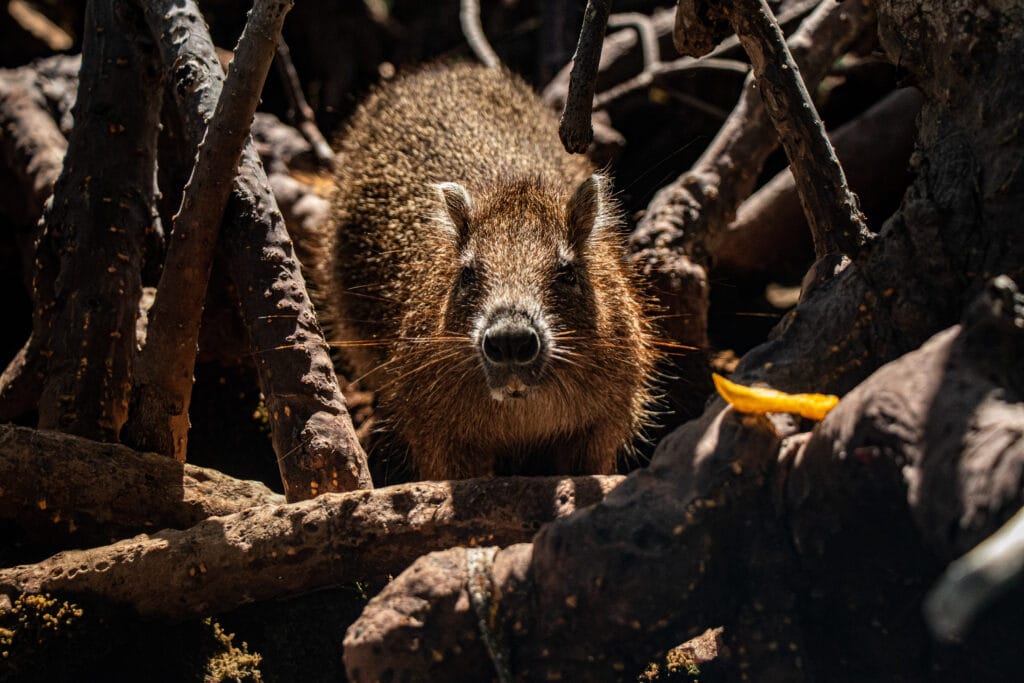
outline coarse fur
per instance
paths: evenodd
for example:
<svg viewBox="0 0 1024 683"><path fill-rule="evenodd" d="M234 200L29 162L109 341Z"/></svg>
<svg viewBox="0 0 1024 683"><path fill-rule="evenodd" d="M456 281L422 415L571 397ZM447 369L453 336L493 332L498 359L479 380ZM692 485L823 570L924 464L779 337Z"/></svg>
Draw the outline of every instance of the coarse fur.
<svg viewBox="0 0 1024 683"><path fill-rule="evenodd" d="M357 109L342 139L331 218L321 232L320 257L314 271L321 311L332 340L341 342L358 376L376 391L384 428L403 443L420 478L445 479L514 472L579 474L615 472L617 455L628 448L646 420L656 356L634 274L626 262L619 217L604 180L583 157L566 154L557 138L557 118L519 78L503 71L468 65L432 66L382 85ZM516 325L539 344L538 360L510 369L490 363L481 343L497 321Z"/></svg>

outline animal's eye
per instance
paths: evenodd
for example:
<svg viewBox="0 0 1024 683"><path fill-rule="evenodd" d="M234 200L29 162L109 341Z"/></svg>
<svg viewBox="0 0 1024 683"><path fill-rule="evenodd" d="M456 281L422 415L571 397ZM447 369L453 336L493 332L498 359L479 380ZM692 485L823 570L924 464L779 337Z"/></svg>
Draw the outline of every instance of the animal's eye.
<svg viewBox="0 0 1024 683"><path fill-rule="evenodd" d="M571 263L561 263L556 272L556 281L560 284L568 286L575 286L577 283L577 274L575 266Z"/></svg>
<svg viewBox="0 0 1024 683"><path fill-rule="evenodd" d="M476 280L476 272L471 266L465 265L460 270L458 283L461 289L466 289L472 286Z"/></svg>

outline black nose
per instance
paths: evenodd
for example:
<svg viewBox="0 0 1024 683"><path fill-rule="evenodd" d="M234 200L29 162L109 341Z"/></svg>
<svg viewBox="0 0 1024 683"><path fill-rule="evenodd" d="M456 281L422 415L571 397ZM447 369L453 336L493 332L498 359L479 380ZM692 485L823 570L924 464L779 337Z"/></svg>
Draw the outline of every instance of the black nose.
<svg viewBox="0 0 1024 683"><path fill-rule="evenodd" d="M509 321L498 323L488 328L484 335L482 349L485 358L492 363L506 365L531 363L538 355L540 351L540 339L533 327L522 323Z"/></svg>

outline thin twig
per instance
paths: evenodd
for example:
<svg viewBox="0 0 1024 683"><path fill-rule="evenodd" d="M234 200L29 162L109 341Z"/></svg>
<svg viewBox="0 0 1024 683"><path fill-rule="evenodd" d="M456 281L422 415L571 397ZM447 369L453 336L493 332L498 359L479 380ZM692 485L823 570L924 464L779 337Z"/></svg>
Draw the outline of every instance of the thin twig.
<svg viewBox="0 0 1024 683"><path fill-rule="evenodd" d="M463 34L472 50L482 64L489 68L497 68L501 67L501 61L489 43L487 39L481 24L479 0L461 0L460 19Z"/></svg>
<svg viewBox="0 0 1024 683"><path fill-rule="evenodd" d="M644 70L650 69L660 62L660 53L657 36L650 16L636 12L610 14L607 23L608 28L618 28L631 27L636 30L643 57Z"/></svg>
<svg viewBox="0 0 1024 683"><path fill-rule="evenodd" d="M637 35L632 32L618 31L608 34L604 41L599 69L600 75L614 81L622 81L627 77L626 69L633 69L627 64L632 64L637 47L645 49ZM567 95L569 78L572 64L566 64L544 89L543 100L558 108L563 107ZM803 0L792 5L778 16L779 23L788 30L792 30L798 22L822 2L822 0ZM663 38L671 35L673 29L674 13L669 8L654 11L649 20L656 41L659 45ZM731 58L740 56L741 50L736 35L731 35L703 58ZM549 3L545 3L544 7L549 7Z"/></svg>
<svg viewBox="0 0 1024 683"><path fill-rule="evenodd" d="M334 153L316 124L315 115L304 95L299 77L291 57L289 47L282 36L278 44L275 62L289 102L288 111L288 118L310 145L318 161L328 166L334 161Z"/></svg>
<svg viewBox="0 0 1024 683"><path fill-rule="evenodd" d="M651 86L657 79L684 72L704 69L746 74L749 70L749 66L745 63L737 60L706 57L697 59L690 57L682 57L671 62L660 62L629 80L606 90L595 98L593 109L597 111L607 108L622 98Z"/></svg>

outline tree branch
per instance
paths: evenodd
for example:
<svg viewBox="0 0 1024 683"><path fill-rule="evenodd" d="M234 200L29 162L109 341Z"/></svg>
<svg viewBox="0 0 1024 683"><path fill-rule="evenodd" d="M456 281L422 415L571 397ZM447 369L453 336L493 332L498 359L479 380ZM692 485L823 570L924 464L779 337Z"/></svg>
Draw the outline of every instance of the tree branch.
<svg viewBox="0 0 1024 683"><path fill-rule="evenodd" d="M0 158L18 181L22 201L17 219L21 223L35 223L42 213L44 204L53 192L53 187L62 169L67 142L47 110L41 94L29 81L28 77L18 71L0 71L0 128L4 132L0 137Z"/></svg>
<svg viewBox="0 0 1024 683"><path fill-rule="evenodd" d="M765 0L733 0L729 17L738 37L751 59L756 84L759 89L764 106L775 126L790 163L814 243L818 261L843 255L855 260L872 238L854 195L850 192L847 181L784 37Z"/></svg>
<svg viewBox="0 0 1024 683"><path fill-rule="evenodd" d="M481 63L489 68L497 68L501 66L501 61L487 40L486 35L481 24L479 0L461 0L460 7L460 21L463 34L473 52Z"/></svg>
<svg viewBox="0 0 1024 683"><path fill-rule="evenodd" d="M44 217L35 281L36 317L33 336L45 344L49 365L39 401L39 426L102 440L114 441L127 415L130 381L129 368L135 345L135 325L140 295L143 235L155 221L153 187L161 82L151 43L144 38L135 6L125 0L96 0L88 5L75 120L62 173L56 183L53 204Z"/></svg>
<svg viewBox="0 0 1024 683"><path fill-rule="evenodd" d="M292 123L300 132L309 144L317 160L328 167L334 159L334 153L316 124L315 116L304 95L299 77L291 57L289 49L282 36L278 41L276 62L289 103L289 117Z"/></svg>
<svg viewBox="0 0 1024 683"><path fill-rule="evenodd" d="M12 222L23 226L36 225L61 171L68 144L45 107L42 95L25 74L14 71L0 73L0 153L17 184L10 193L13 212ZM45 350L44 342L49 326L49 316L42 312L48 302L37 298L36 302L40 310L33 317L33 334L0 375L0 422L12 421L25 415L37 407L45 378L46 362L41 352ZM34 228L16 236L22 256L23 272L31 283L36 240L39 230Z"/></svg>
<svg viewBox="0 0 1024 683"><path fill-rule="evenodd" d="M578 43L573 59L573 66L570 78L569 89L564 108L559 121L559 136L566 150L571 153L584 153L593 139L591 116L597 74L606 27L610 11L611 0L588 0Z"/></svg>
<svg viewBox="0 0 1024 683"><path fill-rule="evenodd" d="M622 478L593 476L568 479L521 477L407 484L375 490L326 495L291 505L263 505L222 517L209 518L184 531L168 530L87 550L63 552L37 564L0 570L0 590L11 592L57 592L92 596L131 606L142 615L176 619L225 611L251 601L293 595L348 582L386 579L424 552L459 544L512 543L526 540L543 524L601 500Z"/></svg>
<svg viewBox="0 0 1024 683"><path fill-rule="evenodd" d="M276 52L276 42L292 2L288 0L257 0L250 12L214 112L198 150L192 172L177 214L155 301L149 315L147 341L140 354L135 380L131 418L125 430L125 442L141 450L157 452L185 462L189 423L188 417L200 324L218 233L243 145L248 142L250 125L270 66Z"/></svg>
<svg viewBox="0 0 1024 683"><path fill-rule="evenodd" d="M1024 335L1019 313L989 298L967 316L964 324L942 332L919 349L883 367L847 396L811 434L792 436L792 423L738 414L716 402L700 420L686 424L661 443L649 468L634 472L601 503L547 525L530 544L513 546L482 558L486 566L470 571L470 549L456 548L420 558L372 600L345 635L345 663L351 681L416 679L487 680L494 668L481 641L494 639L512 654L510 669L516 680L630 680L659 653L708 627L722 625L730 648L729 666L736 671L757 671L760 681L835 680L852 671L867 679L890 675L913 679L929 669L923 620L912 615L938 565L1000 526L1024 501L1024 444L1016 438L1024 413L1017 388L1024 387L1024 368L1014 350ZM474 575L490 580L483 599L489 606L483 625L465 605L472 601ZM863 646L879 637L902 644L887 651Z"/></svg>
<svg viewBox="0 0 1024 683"><path fill-rule="evenodd" d="M710 302L705 268L709 265L707 241L729 224L739 203L751 193L764 162L777 145L777 139L751 74L731 115L692 169L657 192L630 237L633 258L649 276L660 301L669 314L665 326L666 333L676 341L704 348L707 344L707 310ZM809 87L816 87L834 61L874 19L873 11L860 0L846 0L841 3L823 2L788 40Z"/></svg>
<svg viewBox="0 0 1024 683"><path fill-rule="evenodd" d="M140 454L124 446L97 442L58 433L0 425L0 518L20 529L27 543L45 546L80 547L106 543L151 529L188 528L211 516L232 514L256 505L283 504L284 498L256 482L237 480L218 471L184 464L153 454Z"/></svg>
<svg viewBox="0 0 1024 683"><path fill-rule="evenodd" d="M372 484L364 454L358 442L309 298L292 243L253 145L245 145L227 210L221 242L239 297L260 382L270 416L273 442L288 500L297 500L324 492L368 487ZM151 0L143 6L152 32L158 37L161 53L175 84L173 91L181 112L188 144L198 144L221 90L223 78L212 42L194 0ZM178 42L175 37L184 35L189 39Z"/></svg>
<svg viewBox="0 0 1024 683"><path fill-rule="evenodd" d="M650 272L656 272L667 251L685 256L702 266L707 266L706 239L728 225L736 208L752 191L764 162L778 144L772 124L751 75L732 114L691 170L658 191L631 237L631 246ZM823 2L788 40L794 57L809 88L815 88L832 64L874 19L874 12L860 0L846 0L841 3Z"/></svg>
<svg viewBox="0 0 1024 683"><path fill-rule="evenodd" d="M735 220L725 229L712 234L707 245L715 272L737 277L802 276L813 255L813 248L791 170L787 168L761 187L738 207ZM916 120L923 99L919 91L911 87L894 91L856 118L829 134L850 183L869 216L887 217L902 196L908 180L908 166L916 132Z"/></svg>

